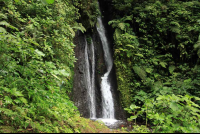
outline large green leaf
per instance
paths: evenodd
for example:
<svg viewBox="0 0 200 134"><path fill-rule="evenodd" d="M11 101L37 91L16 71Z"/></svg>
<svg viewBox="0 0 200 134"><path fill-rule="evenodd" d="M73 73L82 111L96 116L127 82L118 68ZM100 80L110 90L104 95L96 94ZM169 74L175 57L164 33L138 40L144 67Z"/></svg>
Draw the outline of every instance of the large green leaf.
<svg viewBox="0 0 200 134"><path fill-rule="evenodd" d="M53 4L55 0L40 0L43 2L41 3L48 4Z"/></svg>
<svg viewBox="0 0 200 134"><path fill-rule="evenodd" d="M133 104L130 106L130 110L131 108L132 110L140 108L140 107L137 106Z"/></svg>
<svg viewBox="0 0 200 134"><path fill-rule="evenodd" d="M170 65L169 67L169 71L172 75L173 72L176 68L174 65Z"/></svg>
<svg viewBox="0 0 200 134"><path fill-rule="evenodd" d="M160 65L165 68L166 68L167 63L165 62L160 62Z"/></svg>
<svg viewBox="0 0 200 134"><path fill-rule="evenodd" d="M54 2L54 0L46 0L48 4L53 4Z"/></svg>
<svg viewBox="0 0 200 134"><path fill-rule="evenodd" d="M40 56L45 56L45 54L37 49L36 48L35 53Z"/></svg>
<svg viewBox="0 0 200 134"><path fill-rule="evenodd" d="M177 103L173 102L171 102L169 107L174 111L177 111L179 108Z"/></svg>
<svg viewBox="0 0 200 134"><path fill-rule="evenodd" d="M67 77L71 75L64 69L61 70L59 70L60 74L62 74L62 75Z"/></svg>
<svg viewBox="0 0 200 134"><path fill-rule="evenodd" d="M147 68L144 70L148 73L150 73L154 70L151 68Z"/></svg>
<svg viewBox="0 0 200 134"><path fill-rule="evenodd" d="M141 57L145 57L141 54L136 54L134 55Z"/></svg>

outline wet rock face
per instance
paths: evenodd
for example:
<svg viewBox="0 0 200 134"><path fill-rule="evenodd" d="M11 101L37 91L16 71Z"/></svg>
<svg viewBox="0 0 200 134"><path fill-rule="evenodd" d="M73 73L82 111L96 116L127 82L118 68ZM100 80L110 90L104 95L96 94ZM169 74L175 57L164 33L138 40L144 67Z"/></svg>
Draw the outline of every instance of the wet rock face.
<svg viewBox="0 0 200 134"><path fill-rule="evenodd" d="M102 118L102 99L100 87L101 83L101 78L107 70L106 69L106 68L103 49L100 38L96 29L97 28L94 28L92 33L85 33L85 35L79 31L76 35L74 39L74 43L76 46L74 50L75 50L75 57L79 60L75 63L74 74L74 82L73 89L72 98L75 104L78 108L82 116L88 118L90 117L88 97L87 94L87 90L85 80L85 56L84 57L85 51L85 41L84 36L89 35L90 35L93 41L95 52L95 85L96 107L96 114L97 118ZM127 118L126 117L125 112L120 104L119 92L117 90L117 83L115 70L115 66L113 66L109 76L111 79L110 84L111 82L111 91L113 95L115 112L115 118L119 120L123 120ZM101 0L99 1L102 13L103 17L103 20L111 48L111 55L113 55L113 31L112 27L108 25L108 21L112 20L112 13L110 5L112 4L112 0ZM92 64L91 57L92 54L88 53L90 65ZM90 45L88 42L88 47L90 47Z"/></svg>
<svg viewBox="0 0 200 134"><path fill-rule="evenodd" d="M74 75L73 92L72 94L73 100L75 104L78 108L80 112L83 117L89 118L89 108L87 100L87 90L86 85L84 80L85 66L84 52L85 46L85 42L84 35L80 33L82 32L77 32L75 37L74 39L74 43L76 46L74 50L75 52L75 57L78 59L76 63L75 64L74 71Z"/></svg>
<svg viewBox="0 0 200 134"><path fill-rule="evenodd" d="M74 43L76 46L74 50L75 50L75 56L77 59L74 70L74 84L73 89L72 98L75 104L78 108L82 116L88 118L90 117L89 113L90 115L89 103L85 79L85 73L86 68L85 61L85 45L86 43L84 38L85 35L80 32L77 32L75 37L74 39ZM102 116L102 96L100 88L101 88L100 83L101 85L101 78L107 70L105 64L103 48L98 34L96 30L94 30L92 35L91 37L93 41L95 52L95 83L96 113L97 118L101 118ZM115 73L115 69L114 66L110 73L109 77L111 77L111 81L110 82L112 87L111 91L113 95L115 111L115 118L118 119L125 119L125 115L120 103L118 95L116 79ZM92 63L91 59L91 54L90 52L88 53L89 57L89 62L90 66ZM88 43L89 48L91 44Z"/></svg>
<svg viewBox="0 0 200 134"><path fill-rule="evenodd" d="M74 39L74 43L76 46L74 50L75 52L75 56L77 59L74 70L74 78L73 89L72 98L75 104L78 108L82 116L88 118L90 117L89 101L88 99L87 88L85 78L86 73L85 56L85 45L86 43L84 38L88 35L90 36L89 34L85 34L85 35L79 31L80 32L77 32L75 37ZM100 89L101 77L106 71L106 66L104 66L103 48L97 35L95 30L94 29L94 33L91 37L93 41L95 52L95 86L96 110L96 114L97 118L101 117L102 116L101 95ZM91 66L92 62L92 55L90 51L88 51L89 59L89 63ZM91 46L89 45L92 45L88 43L88 47L90 48Z"/></svg>

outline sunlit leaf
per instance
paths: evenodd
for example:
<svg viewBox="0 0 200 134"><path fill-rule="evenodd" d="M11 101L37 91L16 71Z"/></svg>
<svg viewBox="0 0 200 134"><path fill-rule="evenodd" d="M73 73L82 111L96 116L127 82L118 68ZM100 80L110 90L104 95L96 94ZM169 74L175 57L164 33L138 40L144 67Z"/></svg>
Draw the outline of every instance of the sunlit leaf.
<svg viewBox="0 0 200 134"><path fill-rule="evenodd" d="M4 99L6 104L11 104L12 103L12 99L10 97L6 96L5 95L5 99Z"/></svg>
<svg viewBox="0 0 200 134"><path fill-rule="evenodd" d="M173 111L177 111L179 108L178 109L178 104L174 102L172 102L170 103L170 107Z"/></svg>
<svg viewBox="0 0 200 134"><path fill-rule="evenodd" d="M147 68L144 70L148 73L150 73L154 70L151 68Z"/></svg>
<svg viewBox="0 0 200 134"><path fill-rule="evenodd" d="M130 110L131 108L132 110L140 108L140 107L137 106L133 104L130 106Z"/></svg>
<svg viewBox="0 0 200 134"><path fill-rule="evenodd" d="M6 33L7 32L6 29L5 29L1 27L0 28L0 33Z"/></svg>
<svg viewBox="0 0 200 134"><path fill-rule="evenodd" d="M131 116L130 119L132 119L132 120L137 118L137 116Z"/></svg>
<svg viewBox="0 0 200 134"><path fill-rule="evenodd" d="M160 62L160 65L165 68L166 68L167 63L165 62Z"/></svg>
<svg viewBox="0 0 200 134"><path fill-rule="evenodd" d="M141 57L145 57L141 54L136 54L134 55Z"/></svg>
<svg viewBox="0 0 200 134"><path fill-rule="evenodd" d="M43 2L41 3L48 4L53 4L55 0L40 0Z"/></svg>
<svg viewBox="0 0 200 134"><path fill-rule="evenodd" d="M40 56L45 56L45 54L37 49L34 51Z"/></svg>
<svg viewBox="0 0 200 134"><path fill-rule="evenodd" d="M19 96L23 96L23 95L19 90L18 92L16 88L13 88L11 91L11 92L13 95L18 97Z"/></svg>
<svg viewBox="0 0 200 134"><path fill-rule="evenodd" d="M192 79L190 78L185 80L184 79L184 83L188 83L192 81Z"/></svg>
<svg viewBox="0 0 200 134"><path fill-rule="evenodd" d="M18 98L24 103L27 104L28 103L26 99L23 97Z"/></svg>

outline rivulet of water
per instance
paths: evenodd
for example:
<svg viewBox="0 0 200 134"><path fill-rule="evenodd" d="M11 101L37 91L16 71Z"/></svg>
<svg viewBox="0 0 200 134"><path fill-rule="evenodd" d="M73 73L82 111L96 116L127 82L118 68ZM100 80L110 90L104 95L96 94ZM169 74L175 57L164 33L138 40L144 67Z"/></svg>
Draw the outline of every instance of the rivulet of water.
<svg viewBox="0 0 200 134"><path fill-rule="evenodd" d="M89 57L88 53L89 53L88 45L85 37L85 66L86 64L85 69L86 74L85 72L86 87L88 92L89 105L90 113L90 117L91 119L95 119L96 118L96 114L95 99L95 88L94 90L95 82L94 84L95 80L95 62L94 47L93 42L91 42L91 49L90 49L92 53L91 52L92 56L92 77L90 73L91 72L90 70Z"/></svg>

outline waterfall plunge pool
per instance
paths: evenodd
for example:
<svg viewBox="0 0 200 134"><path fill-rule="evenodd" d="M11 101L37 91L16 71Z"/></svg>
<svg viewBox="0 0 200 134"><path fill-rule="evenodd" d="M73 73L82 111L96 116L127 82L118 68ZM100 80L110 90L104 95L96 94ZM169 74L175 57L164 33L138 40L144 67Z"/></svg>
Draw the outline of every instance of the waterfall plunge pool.
<svg viewBox="0 0 200 134"><path fill-rule="evenodd" d="M126 124L127 124L125 120L119 120L113 119L107 118L109 119L103 118L91 118L91 120L100 122L101 123L102 123L108 127L108 128L113 129L121 128L121 126L126 126Z"/></svg>

